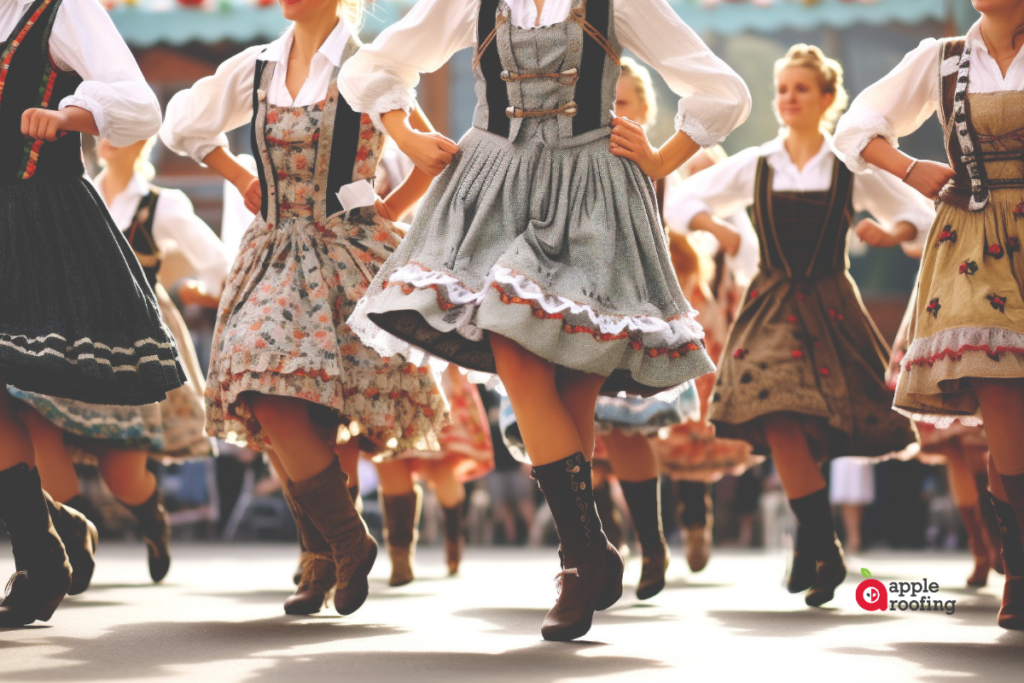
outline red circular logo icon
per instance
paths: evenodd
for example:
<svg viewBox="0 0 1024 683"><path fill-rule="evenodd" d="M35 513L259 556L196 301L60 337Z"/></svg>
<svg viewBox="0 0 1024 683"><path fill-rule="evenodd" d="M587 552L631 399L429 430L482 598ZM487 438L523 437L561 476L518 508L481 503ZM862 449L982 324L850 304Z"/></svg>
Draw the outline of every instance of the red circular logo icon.
<svg viewBox="0 0 1024 683"><path fill-rule="evenodd" d="M856 590L856 598L859 605L862 609L869 611L882 611L887 610L888 604L888 596L886 587L881 581L870 578L871 574L868 570L862 568L862 574L867 578L859 584Z"/></svg>

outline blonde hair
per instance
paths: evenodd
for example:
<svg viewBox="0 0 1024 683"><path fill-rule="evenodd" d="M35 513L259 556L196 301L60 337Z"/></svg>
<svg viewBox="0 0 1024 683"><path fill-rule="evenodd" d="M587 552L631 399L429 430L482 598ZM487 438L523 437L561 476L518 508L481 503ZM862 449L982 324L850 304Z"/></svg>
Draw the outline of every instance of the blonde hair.
<svg viewBox="0 0 1024 683"><path fill-rule="evenodd" d="M146 141L140 150L134 164L134 170L148 180L152 180L156 174L156 170L150 159L158 137L154 135Z"/></svg>
<svg viewBox="0 0 1024 683"><path fill-rule="evenodd" d="M338 0L338 4L342 17L351 24L353 28L357 30L361 28L364 17L365 4L365 0Z"/></svg>
<svg viewBox="0 0 1024 683"><path fill-rule="evenodd" d="M647 119L643 125L649 126L653 124L657 116L657 99L651 75L648 69L629 57L621 57L621 77L629 77L635 85L641 102L647 107Z"/></svg>
<svg viewBox="0 0 1024 683"><path fill-rule="evenodd" d="M839 62L825 56L821 49L816 46L801 43L791 46L785 56L775 62L774 69L775 82L778 83L778 76L783 69L794 67L801 67L810 69L816 73L822 93L833 94L834 100L822 118L823 128L832 131L841 114L849 105L849 97L844 85L843 68Z"/></svg>

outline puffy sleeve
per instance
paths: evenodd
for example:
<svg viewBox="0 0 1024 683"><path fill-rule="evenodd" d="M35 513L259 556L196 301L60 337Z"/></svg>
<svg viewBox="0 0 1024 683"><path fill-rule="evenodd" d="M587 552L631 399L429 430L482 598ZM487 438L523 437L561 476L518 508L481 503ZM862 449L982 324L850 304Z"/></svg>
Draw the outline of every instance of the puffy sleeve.
<svg viewBox="0 0 1024 683"><path fill-rule="evenodd" d="M154 219L153 236L161 250L167 250L172 244L177 246L206 286L208 293L219 297L230 266L227 253L222 242L205 222L195 214L192 204L185 194L178 190L164 189L157 203Z"/></svg>
<svg viewBox="0 0 1024 683"><path fill-rule="evenodd" d="M116 146L126 146L155 135L160 126L160 107L155 95L146 82L133 56L105 10L96 0L65 0L58 10L50 40L51 54L58 66L75 71L83 80L74 94L64 98L59 104L59 110L74 106L87 110L92 114L100 135Z"/></svg>
<svg viewBox="0 0 1024 683"><path fill-rule="evenodd" d="M863 172L870 167L860 154L875 137L881 137L897 148L898 139L915 131L935 112L939 104L939 68L940 42L934 39L926 39L912 51L886 76L863 91L854 101L847 113L839 120L833 143L841 157L854 172Z"/></svg>
<svg viewBox="0 0 1024 683"><path fill-rule="evenodd" d="M887 173L860 173L854 177L853 202L855 211L867 211L883 224L891 226L901 222L907 222L917 227L917 237L923 239L930 229L935 217L935 211L932 203L894 176Z"/></svg>
<svg viewBox="0 0 1024 683"><path fill-rule="evenodd" d="M620 42L662 75L673 92L681 97L675 122L676 130L682 131L702 147L709 147L722 141L749 116L751 105L751 96L745 83L728 65L714 54L691 28L685 24L664 0L629 0L615 3L615 27Z"/></svg>
<svg viewBox="0 0 1024 683"><path fill-rule="evenodd" d="M250 122L253 114L252 102L254 77L257 59L266 46L254 46L232 57L221 64L213 75L200 79L191 88L178 92L168 104L164 123L160 130L161 140L174 152L191 157L200 164L216 147L228 147L228 141L224 133Z"/></svg>
<svg viewBox="0 0 1024 683"><path fill-rule="evenodd" d="M666 222L671 230L687 232L694 217L704 211L720 217L727 217L753 204L755 179L760 149L755 147L743 151L694 175L679 185L675 191L666 197Z"/></svg>
<svg viewBox="0 0 1024 683"><path fill-rule="evenodd" d="M354 110L368 113L377 127L382 131L381 114L400 109L410 112L415 102L415 87L419 81L419 74L436 71L458 51L474 44L478 0L419 0L404 18L387 28L370 44L365 46L345 63L338 77L339 90Z"/></svg>

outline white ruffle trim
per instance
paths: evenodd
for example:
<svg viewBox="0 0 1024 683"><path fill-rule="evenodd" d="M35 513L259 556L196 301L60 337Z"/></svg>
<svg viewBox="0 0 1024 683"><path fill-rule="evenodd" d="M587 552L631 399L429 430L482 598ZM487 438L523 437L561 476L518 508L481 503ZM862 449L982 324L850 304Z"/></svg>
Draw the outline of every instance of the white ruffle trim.
<svg viewBox="0 0 1024 683"><path fill-rule="evenodd" d="M503 266L493 266L481 292L474 292L449 273L427 270L416 264L410 263L396 270L387 278L389 282L402 282L420 289L436 286L444 286L450 302L466 307L454 328L460 335L472 341L483 339L483 330L470 321L493 282L511 286L518 297L537 302L545 312L555 314L567 311L573 314L585 314L603 333L618 334L627 329L643 332L645 344L677 348L689 342L704 339L704 329L693 319L698 315L694 309L675 320L669 321L648 316L617 316L597 314L590 306L574 302L564 297L545 294L534 281ZM440 372L447 368L448 362L433 356L384 330L371 321L366 313L369 300L383 291L377 280L356 306L346 323L365 345L384 357L399 355L419 367L430 365ZM481 384L505 394L504 388L495 374L463 370L470 382ZM685 383L657 394L652 398L663 401L673 401L689 387Z"/></svg>
<svg viewBox="0 0 1024 683"><path fill-rule="evenodd" d="M472 322L476 307L482 304L493 283L510 287L518 298L535 302L545 312L551 315L569 313L575 315L585 315L601 333L617 335L627 330L643 333L645 346L663 346L674 349L705 337L704 330L694 319L698 313L693 309L677 319L669 321L649 316L626 316L599 314L588 305L575 302L565 297L545 293L535 281L504 266L493 266L480 292L469 289L454 276L444 272L427 270L412 262L395 271L389 278L389 282L403 282L419 289L435 286L444 286L449 299L454 305L467 306L456 326L459 334L473 341L483 340L483 331Z"/></svg>
<svg viewBox="0 0 1024 683"><path fill-rule="evenodd" d="M979 327L963 327L944 330L936 334L912 342L905 357L901 361L902 372L913 372L916 366L929 367L935 363L947 360L959 361L965 353L1013 353L1024 358L1024 334L1003 328ZM981 426L984 420L978 415L953 415L915 412L896 407L897 412L917 421L935 425L938 429L945 429L957 422L968 427ZM931 363L923 362L927 358Z"/></svg>
<svg viewBox="0 0 1024 683"><path fill-rule="evenodd" d="M725 138L717 139L695 118L691 114L681 109L674 118L674 127L676 131L683 132L702 148L707 148L715 145L721 142Z"/></svg>
<svg viewBox="0 0 1024 683"><path fill-rule="evenodd" d="M385 113L396 110L401 109L407 113L411 112L416 103L416 93L414 89L399 85L387 90L376 99L371 109L368 113L375 127L382 133L386 134L387 132L381 120L381 116Z"/></svg>
<svg viewBox="0 0 1024 683"><path fill-rule="evenodd" d="M1024 356L1024 334L1003 328L981 327L962 327L943 330L931 336L915 340L911 343L905 356L901 361L901 369L913 371L913 365L921 365L923 360L928 359L932 363L948 359L959 360L958 356L968 352L1013 353Z"/></svg>

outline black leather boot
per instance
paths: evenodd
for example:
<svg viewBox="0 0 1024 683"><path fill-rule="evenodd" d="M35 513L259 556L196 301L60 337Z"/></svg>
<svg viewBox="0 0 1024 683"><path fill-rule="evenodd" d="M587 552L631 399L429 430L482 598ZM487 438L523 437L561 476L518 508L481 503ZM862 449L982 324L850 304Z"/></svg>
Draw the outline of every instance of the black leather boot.
<svg viewBox="0 0 1024 683"><path fill-rule="evenodd" d="M37 620L48 621L67 593L71 584L71 568L60 538L52 523L37 471L23 463L0 472L0 519L5 523L15 557L16 572L7 584L7 593L0 607L0 628L22 627Z"/></svg>

